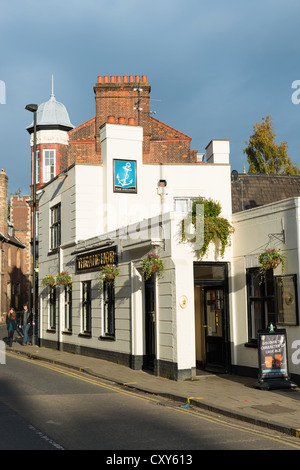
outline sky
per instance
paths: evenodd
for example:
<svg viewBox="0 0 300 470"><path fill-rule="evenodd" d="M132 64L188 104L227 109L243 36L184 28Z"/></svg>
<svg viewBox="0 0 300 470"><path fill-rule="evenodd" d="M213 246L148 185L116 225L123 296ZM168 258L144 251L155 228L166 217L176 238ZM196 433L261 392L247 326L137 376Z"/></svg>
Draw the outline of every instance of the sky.
<svg viewBox="0 0 300 470"><path fill-rule="evenodd" d="M211 139L230 139L230 160L232 169L241 172L248 169L247 159L243 151L256 123L268 115L272 117L277 142L286 141L292 161L300 167L300 65L299 57L300 41L300 2L296 0L226 0L152 0L148 3L135 0L0 0L0 167L5 169L9 179L9 194L21 190L22 194L30 194L30 139L26 127L32 123L32 114L24 109L27 103L41 104L50 98L53 75L55 99L65 105L73 125L77 126L95 116L94 86L99 75L147 75L151 88L150 110L156 113L153 117L192 137L191 149L203 153Z"/></svg>

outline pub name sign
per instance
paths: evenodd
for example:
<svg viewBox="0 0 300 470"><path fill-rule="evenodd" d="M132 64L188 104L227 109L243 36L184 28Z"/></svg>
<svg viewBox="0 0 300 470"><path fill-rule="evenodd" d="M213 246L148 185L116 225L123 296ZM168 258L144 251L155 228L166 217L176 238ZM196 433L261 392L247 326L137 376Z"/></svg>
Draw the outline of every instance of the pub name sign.
<svg viewBox="0 0 300 470"><path fill-rule="evenodd" d="M109 264L117 264L117 256L116 247L111 247L108 249L103 249L83 254L78 255L76 258L76 264L77 272L96 271L100 269Z"/></svg>

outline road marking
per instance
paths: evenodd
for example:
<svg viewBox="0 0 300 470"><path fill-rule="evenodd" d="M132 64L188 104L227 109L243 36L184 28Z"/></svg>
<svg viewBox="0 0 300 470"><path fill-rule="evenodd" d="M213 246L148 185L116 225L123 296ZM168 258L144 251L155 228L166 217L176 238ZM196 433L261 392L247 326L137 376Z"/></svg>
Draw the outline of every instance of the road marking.
<svg viewBox="0 0 300 470"><path fill-rule="evenodd" d="M184 413L188 413L194 416L207 421L216 423L226 427L232 428L236 430L239 430L264 437L265 438L276 441L281 443L285 443L300 450L300 443L291 443L288 437L280 436L276 437L269 434L267 434L263 431L257 430L256 429L252 430L241 425L232 423L228 423L222 419L216 418L194 411L189 408L189 411L187 411L181 408L182 409L176 409L176 411ZM294 436L290 436L291 439Z"/></svg>
<svg viewBox="0 0 300 470"><path fill-rule="evenodd" d="M147 401L159 402L158 398L144 397L139 395L129 390L122 390L116 386L100 382L100 378L93 379L92 377L84 377L78 374L78 372L73 372L67 369L62 369L63 366L56 365L52 365L49 363L39 360L38 362L34 362L36 365L55 371L73 378L76 378L88 383L99 386L106 389L130 396L134 396L142 400ZM34 360L23 357L17 356L13 353L8 353L8 355L15 358L32 364Z"/></svg>
<svg viewBox="0 0 300 470"><path fill-rule="evenodd" d="M46 435L34 427L33 425L29 424L29 429L39 436L42 439L46 441L51 445L58 450L64 450L64 448L59 444L54 441Z"/></svg>
<svg viewBox="0 0 300 470"><path fill-rule="evenodd" d="M225 427L233 429L263 437L267 439L286 444L295 448L300 449L300 443L291 443L290 440L293 436L288 437L282 436L273 436L257 429L252 430L242 425L233 423L228 423L222 419L207 415L199 411L195 411L189 407L185 408L179 407L174 404L172 405L166 405L166 408L178 412L188 414L198 419L221 425ZM130 390L121 390L119 387L100 382L100 379L95 379L88 377L84 377L75 372L61 368L64 366L55 365L39 360L35 362L36 366L37 365L85 382L119 393L136 398L148 402L161 403L160 399L147 396L141 396ZM13 353L7 352L8 356L33 364L33 360L22 357ZM188 400L189 400L194 397L189 397Z"/></svg>

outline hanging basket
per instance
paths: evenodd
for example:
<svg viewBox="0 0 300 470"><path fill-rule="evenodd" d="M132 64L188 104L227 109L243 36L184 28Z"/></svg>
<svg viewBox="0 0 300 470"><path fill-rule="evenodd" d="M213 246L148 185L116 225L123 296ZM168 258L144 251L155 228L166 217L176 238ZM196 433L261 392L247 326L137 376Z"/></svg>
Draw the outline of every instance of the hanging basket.
<svg viewBox="0 0 300 470"><path fill-rule="evenodd" d="M163 262L159 257L158 255L154 254L149 254L146 259L142 259L142 268L144 275L145 279L148 280L151 276L152 274L159 273L159 274L163 272L164 271L164 267Z"/></svg>
<svg viewBox="0 0 300 470"><path fill-rule="evenodd" d="M103 268L100 271L100 280L101 286L105 281L110 285L115 285L115 283L116 279L119 274L119 270L117 266L113 264L114 265L107 265Z"/></svg>
<svg viewBox="0 0 300 470"><path fill-rule="evenodd" d="M260 265L259 271L260 271L261 278L262 282L265 279L267 271L275 269L281 264L282 264L282 269L284 272L285 264L285 257L282 253L281 250L269 249L265 251L266 252L260 254L258 258Z"/></svg>
<svg viewBox="0 0 300 470"><path fill-rule="evenodd" d="M271 259L266 262L266 270L276 269L281 263L281 259L279 258L275 258L277 259Z"/></svg>
<svg viewBox="0 0 300 470"><path fill-rule="evenodd" d="M42 279L42 284L47 287L52 288L54 288L56 284L55 277L51 275L50 275L46 276L46 277Z"/></svg>
<svg viewBox="0 0 300 470"><path fill-rule="evenodd" d="M160 271L160 266L155 262L152 267L151 272L153 274L159 271Z"/></svg>
<svg viewBox="0 0 300 470"><path fill-rule="evenodd" d="M65 286L69 288L71 288L72 283L71 276L66 272L61 272L57 275L56 279L56 283L57 285L61 285Z"/></svg>

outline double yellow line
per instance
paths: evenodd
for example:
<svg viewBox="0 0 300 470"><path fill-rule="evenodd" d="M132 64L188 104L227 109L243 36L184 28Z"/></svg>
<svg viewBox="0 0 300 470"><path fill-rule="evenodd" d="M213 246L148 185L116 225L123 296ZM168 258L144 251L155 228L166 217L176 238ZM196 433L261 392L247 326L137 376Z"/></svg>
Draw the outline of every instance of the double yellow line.
<svg viewBox="0 0 300 470"><path fill-rule="evenodd" d="M148 402L157 403L161 403L161 399L151 397L147 395L141 395L134 392L134 391L121 389L120 386L112 385L101 382L100 379L82 375L84 372L79 373L62 367L54 363L47 362L43 362L43 360L37 360L19 356L10 352L5 352L9 356L27 362L32 363L34 360L36 365L52 370L59 373L85 382L118 393ZM179 407L175 405L165 405L166 408L181 413L187 414L201 420L220 425L232 429L247 433L277 442L286 444L296 449L300 450L300 442L291 442L292 437L286 437L283 435L276 436L258 429L251 429L242 425L233 423L229 423L219 418L207 415L202 412L188 408ZM128 383L124 383L123 386L128 385Z"/></svg>

